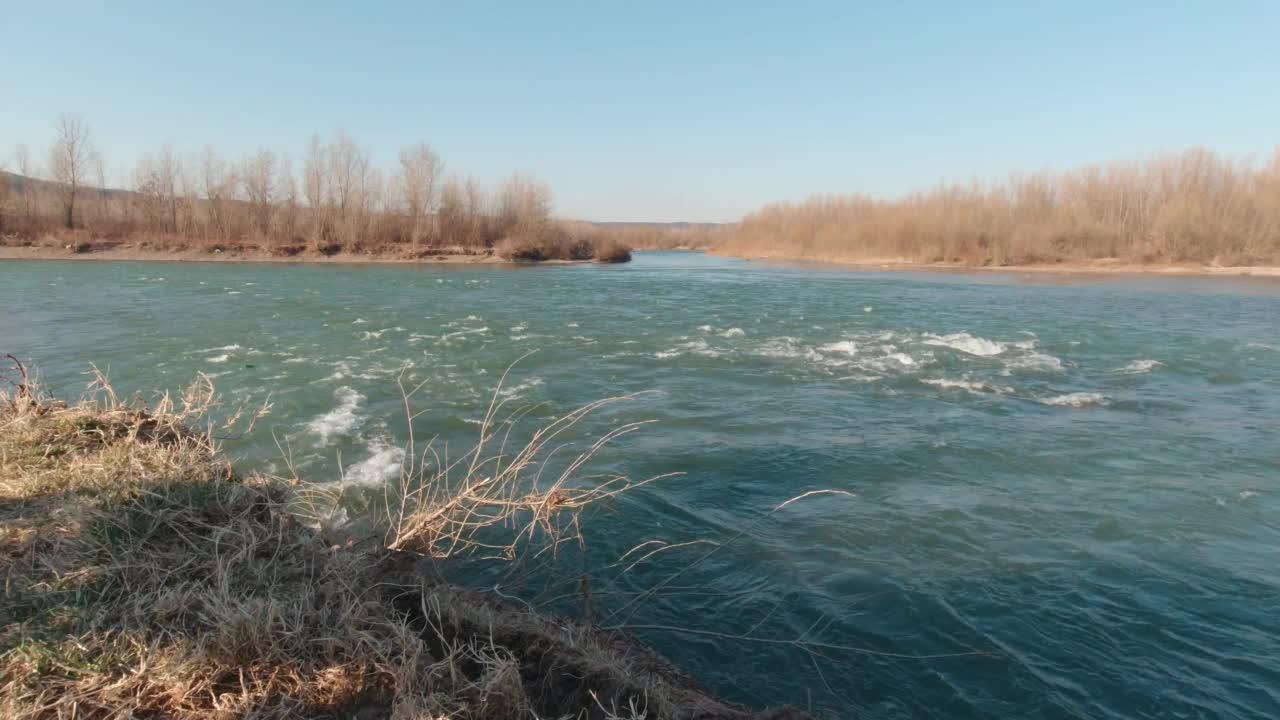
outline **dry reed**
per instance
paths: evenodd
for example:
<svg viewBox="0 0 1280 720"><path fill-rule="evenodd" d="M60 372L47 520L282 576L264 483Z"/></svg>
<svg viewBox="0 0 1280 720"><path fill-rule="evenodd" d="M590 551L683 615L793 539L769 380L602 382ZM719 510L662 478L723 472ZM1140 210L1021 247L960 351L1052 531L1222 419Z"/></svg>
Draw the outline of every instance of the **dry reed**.
<svg viewBox="0 0 1280 720"><path fill-rule="evenodd" d="M1014 265L1105 260L1129 263L1194 263L1230 266L1280 263L1280 151L1264 165L1225 158L1203 148L1131 162L1086 167L1059 174L1012 175L1007 181L990 185L951 185L889 201L859 195L817 197L798 204L771 205L749 215L727 231L721 251L732 254L837 260L935 262L975 265Z"/></svg>

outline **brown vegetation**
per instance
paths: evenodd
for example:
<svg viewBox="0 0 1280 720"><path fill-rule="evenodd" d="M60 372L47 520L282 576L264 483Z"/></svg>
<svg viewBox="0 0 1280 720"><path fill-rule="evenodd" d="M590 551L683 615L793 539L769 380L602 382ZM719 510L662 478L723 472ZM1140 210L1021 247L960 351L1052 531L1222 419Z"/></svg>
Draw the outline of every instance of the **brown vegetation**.
<svg viewBox="0 0 1280 720"><path fill-rule="evenodd" d="M70 406L41 396L21 374L0 397L0 572L5 578L0 614L0 716L28 718L209 717L406 719L571 717L588 719L804 717L791 709L757 715L704 695L661 659L612 634L579 622L536 614L528 605L455 587L414 570L423 555L440 561L469 552L510 557L519 546L551 549L579 527L577 510L629 488L622 477L587 486L565 482L604 443L636 426L618 427L539 490L540 458L562 445L557 437L601 403L557 419L510 459L486 456L481 446L448 468L431 470L399 503L389 503L385 543L368 543L307 522L332 490L274 477L237 475L218 455L205 413L216 397L207 382L151 410L120 403L103 380L94 399ZM481 435L501 439L493 407ZM493 546L485 529L506 531L508 539Z"/></svg>
<svg viewBox="0 0 1280 720"><path fill-rule="evenodd" d="M593 260L604 263L619 263L631 261L631 250L627 245L613 237L605 237L595 242Z"/></svg>
<svg viewBox="0 0 1280 720"><path fill-rule="evenodd" d="M818 197L799 204L778 204L753 212L729 230L720 250L733 254L838 260L885 260L957 263L972 265L1019 265L1105 259L1136 263L1187 263L1251 265L1280 263L1280 151L1264 166L1226 159L1207 150L1195 149L1139 161L1087 167L1060 174L1016 175L991 187L951 185L891 201L861 196Z"/></svg>
<svg viewBox="0 0 1280 720"><path fill-rule="evenodd" d="M491 254L500 246L516 259L592 259L592 243L600 232L582 233L577 223L565 223L553 217L552 196L547 184L517 173L489 193L472 178L446 177L440 156L424 142L400 149L398 168L386 175L373 165L367 150L345 131L326 142L313 136L297 176L290 158L265 149L239 161L226 161L210 147L197 157L180 159L168 145L138 160L129 190L106 189L101 156L94 148L89 126L77 117L62 116L44 173L38 171L21 145L14 156L14 175L0 173L0 244L48 246L84 252L126 244L141 251L201 250L208 252L249 251L284 257L345 253L400 258L420 258L444 254Z"/></svg>
<svg viewBox="0 0 1280 720"><path fill-rule="evenodd" d="M711 249L718 245L723 236L723 226L711 223L663 223L615 222L596 224L597 229L605 232L619 244L633 249L656 250L674 250Z"/></svg>

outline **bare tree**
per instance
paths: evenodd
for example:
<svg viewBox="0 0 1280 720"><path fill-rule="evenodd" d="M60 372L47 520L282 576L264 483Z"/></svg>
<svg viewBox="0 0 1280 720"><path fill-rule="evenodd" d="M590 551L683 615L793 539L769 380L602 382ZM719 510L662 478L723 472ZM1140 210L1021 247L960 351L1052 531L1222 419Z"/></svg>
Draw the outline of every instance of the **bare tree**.
<svg viewBox="0 0 1280 720"><path fill-rule="evenodd" d="M140 208L143 216L145 226L149 229L154 229L163 225L164 211L164 204L155 160L149 155L143 155L136 163L133 178L133 192L132 200L135 208Z"/></svg>
<svg viewBox="0 0 1280 720"><path fill-rule="evenodd" d="M362 163L366 160L364 154L351 136L344 131L339 131L328 149L331 202L336 208L339 221L344 221L355 197L360 177L363 173Z"/></svg>
<svg viewBox="0 0 1280 720"><path fill-rule="evenodd" d="M303 189L311 215L313 242L317 245L328 240L330 231L328 201L329 192L328 157L328 150L321 142L318 135L313 135L309 144L304 166Z"/></svg>
<svg viewBox="0 0 1280 720"><path fill-rule="evenodd" d="M491 246L497 239L490 234L488 204L483 190L475 178L469 176L464 187L466 215L468 228L467 243L474 246Z"/></svg>
<svg viewBox="0 0 1280 720"><path fill-rule="evenodd" d="M297 184L293 173L291 159L286 155L281 157L275 181L275 194L279 201L277 230L284 242L290 242L295 235L298 219L299 197Z"/></svg>
<svg viewBox="0 0 1280 720"><path fill-rule="evenodd" d="M463 245L468 231L467 226L464 190L457 176L450 176L443 185L440 195L439 207L437 215L439 235L442 242L457 245Z"/></svg>
<svg viewBox="0 0 1280 720"><path fill-rule="evenodd" d="M161 149L155 163L155 170L158 193L167 211L167 231L176 234L179 230L178 210L179 206L179 181L183 171L181 162L175 155L171 146L166 144Z"/></svg>
<svg viewBox="0 0 1280 720"><path fill-rule="evenodd" d="M274 153L268 150L261 150L253 157L245 161L241 172L244 190L247 197L255 229L265 238L270 232L275 200L277 159Z"/></svg>
<svg viewBox="0 0 1280 720"><path fill-rule="evenodd" d="M38 172L32 161L28 147L24 144L19 144L15 149L14 154L13 167L22 178L17 192L19 209L25 225L28 229L34 226L37 212L36 194L32 180Z"/></svg>
<svg viewBox="0 0 1280 720"><path fill-rule="evenodd" d="M358 209L353 223L352 238L358 240L372 237L375 232L378 218L383 217L386 209L385 196L385 185L382 173L366 161L363 165L358 187Z"/></svg>
<svg viewBox="0 0 1280 720"><path fill-rule="evenodd" d="M549 187L544 183L528 176L517 173L508 178L499 189L498 204L498 221L502 232L506 233L514 230L535 231L550 218L552 206L552 195Z"/></svg>
<svg viewBox="0 0 1280 720"><path fill-rule="evenodd" d="M97 207L94 214L97 222L104 223L110 220L112 215L111 206L112 193L108 190L107 171L105 159L99 150L95 149L91 154L89 166L94 184L92 196L97 198Z"/></svg>
<svg viewBox="0 0 1280 720"><path fill-rule="evenodd" d="M418 244L422 237L431 235L431 221L435 203L438 178L443 166L439 156L425 142L400 149L399 155L400 167L394 182L401 210L406 216L412 250L416 253Z"/></svg>
<svg viewBox="0 0 1280 720"><path fill-rule="evenodd" d="M77 116L64 114L59 117L54 141L49 154L49 171L52 179L60 185L65 225L69 229L75 226L75 207L77 196L90 170L94 155L90 130L83 120Z"/></svg>
<svg viewBox="0 0 1280 720"><path fill-rule="evenodd" d="M207 202L210 222L220 239L227 240L233 235L231 208L239 178L211 148L206 149L202 158L201 169L202 191Z"/></svg>
<svg viewBox="0 0 1280 720"><path fill-rule="evenodd" d="M339 131L327 149L330 204L335 212L338 236L343 243L352 243L358 238L365 224L364 212L366 199L364 195L370 180L370 166L367 152L345 131Z"/></svg>

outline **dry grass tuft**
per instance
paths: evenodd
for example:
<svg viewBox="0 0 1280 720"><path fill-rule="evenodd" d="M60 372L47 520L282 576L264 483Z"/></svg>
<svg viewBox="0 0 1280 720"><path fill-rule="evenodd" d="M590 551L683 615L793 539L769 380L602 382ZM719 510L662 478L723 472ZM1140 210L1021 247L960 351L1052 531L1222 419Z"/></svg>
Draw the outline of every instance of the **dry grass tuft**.
<svg viewBox="0 0 1280 720"><path fill-rule="evenodd" d="M554 477L541 484L530 462L589 409L552 424L524 450L489 461L479 448L457 470L466 472L453 484L406 494L387 548L336 545L289 511L298 505L298 489L276 478L238 475L219 459L204 413L216 400L208 383L152 409L122 405L100 375L96 395L75 405L53 403L29 387L0 393L0 565L4 596L0 608L0 716L31 718L167 717L172 718L552 718L748 718L749 712L712 700L656 658L595 629L535 614L527 607L426 579L413 570L418 552L431 555L497 550L501 556L538 535L552 551L573 524L556 519L560 514L623 491L628 483L607 479L581 491ZM504 526L515 533L506 543L487 539ZM497 435L486 425L483 444Z"/></svg>
<svg viewBox="0 0 1280 720"><path fill-rule="evenodd" d="M547 475L548 461L562 446L564 436L593 412L632 398L626 395L593 402L549 422L518 448L509 449L510 433L515 424L498 417L503 408L500 385L481 423L478 441L468 453L450 463L441 459L431 444L419 452L411 435L407 454L410 464L404 467L398 495L388 497L387 548L441 559L474 554L510 560L522 549L553 553L562 542L582 539L578 531L580 510L661 478L633 481L621 475L596 476L583 483L575 477L605 445L640 428L644 422L623 423L598 438L584 451L569 459L558 472ZM407 389L401 384L407 413L418 388Z"/></svg>

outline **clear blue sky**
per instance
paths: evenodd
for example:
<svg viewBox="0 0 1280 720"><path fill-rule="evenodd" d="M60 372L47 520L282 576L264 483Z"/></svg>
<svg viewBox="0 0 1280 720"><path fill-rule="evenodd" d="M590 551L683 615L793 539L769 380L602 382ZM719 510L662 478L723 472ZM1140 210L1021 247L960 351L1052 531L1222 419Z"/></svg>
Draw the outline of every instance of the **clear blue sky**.
<svg viewBox="0 0 1280 720"><path fill-rule="evenodd" d="M231 158L265 147L300 157L309 135L346 128L370 149L379 166L391 167L399 145L425 139L457 170L491 182L514 170L528 171L552 183L561 215L601 220L730 220L759 205L828 191L893 195L946 180L1002 177L1011 169L1042 170L1202 144L1238 156L1268 156L1280 142L1280 2L768 2L269 2L153 3L0 0L0 158L23 141L42 157L58 112L76 112L89 120L114 182L125 182L138 155L170 142L184 154L211 145Z"/></svg>

